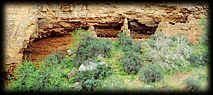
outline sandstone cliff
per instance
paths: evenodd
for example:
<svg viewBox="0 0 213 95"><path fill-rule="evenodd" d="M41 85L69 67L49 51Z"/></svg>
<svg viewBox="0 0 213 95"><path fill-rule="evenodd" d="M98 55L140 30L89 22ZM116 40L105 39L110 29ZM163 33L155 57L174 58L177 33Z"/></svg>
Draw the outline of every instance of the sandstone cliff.
<svg viewBox="0 0 213 95"><path fill-rule="evenodd" d="M84 4L78 3L62 3L46 4L44 3L40 4L36 3L36 4L31 3L27 4L15 3L5 4L5 35L5 60L4 64L18 63L22 61L23 53L23 49L27 48L27 44L36 39L47 37L52 34L66 34L73 31L75 29L81 27L87 29L91 29L96 31L97 35L101 37L103 36L116 37L116 35L127 27L131 31L136 31L132 34L136 38L141 38L140 34L152 35L155 32L162 32L168 35L174 35L178 33L182 33L188 37L193 43L199 41L199 38L202 33L202 26L198 26L201 21L201 18L207 19L208 9L207 5L189 4L166 4L134 3L125 4L115 3L88 3ZM125 17L128 21L128 23L124 23Z"/></svg>

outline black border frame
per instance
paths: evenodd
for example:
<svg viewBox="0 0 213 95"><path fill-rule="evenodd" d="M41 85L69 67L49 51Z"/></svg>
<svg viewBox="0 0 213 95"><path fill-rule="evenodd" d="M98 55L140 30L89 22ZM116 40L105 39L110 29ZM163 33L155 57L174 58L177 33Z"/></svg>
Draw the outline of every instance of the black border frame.
<svg viewBox="0 0 213 95"><path fill-rule="evenodd" d="M194 93L188 92L184 92L178 91L170 92L152 91L145 92L135 91L107 91L89 92L70 91L64 92L54 92L56 91L50 92L52 91L46 92L39 92L41 91L35 92L28 92L10 91L5 91L4 86L4 79L5 73L3 72L4 66L3 68L4 58L4 38L5 33L4 28L5 24L4 23L4 11L5 13L4 7L6 4L7 3L11 3L15 1L6 1L8 2L3 2L1 6L1 17L0 19L2 23L1 26L1 38L0 36L1 43L0 41L1 46L0 49L1 53L0 57L2 62L2 64L0 64L1 72L0 76L1 90L2 94L25 94L23 93L30 94L208 94L211 90L211 66L212 58L211 60L212 54L211 48L212 48L210 41L211 43L212 41L213 40L209 39L209 49L210 63L208 64L209 66L209 86L207 91L201 92L192 92ZM210 8L208 12L209 22L209 31L213 30L212 29L211 22L212 22L211 15L211 5L210 1L205 0L195 1L191 1L183 0L185 1L171 0L153 0L150 0L146 1L139 1L140 3L142 2L159 3L176 3L176 2L185 4L186 3L194 3L201 2L206 4L207 3L209 7ZM113 0L108 0L90 1L79 0L73 1L75 0L57 1L49 1L51 0L45 1L40 1L36 0L34 1L30 1L18 0L14 2L25 2L26 4L29 3L36 3L49 2L53 3L60 2L81 2L79 3L86 2L91 2L93 3L106 1L109 2L114 2L118 3L127 4L133 1L129 0L125 1ZM207 32L210 34L208 34L209 38L212 38L212 34L211 32ZM136 2L138 2L137 0Z"/></svg>

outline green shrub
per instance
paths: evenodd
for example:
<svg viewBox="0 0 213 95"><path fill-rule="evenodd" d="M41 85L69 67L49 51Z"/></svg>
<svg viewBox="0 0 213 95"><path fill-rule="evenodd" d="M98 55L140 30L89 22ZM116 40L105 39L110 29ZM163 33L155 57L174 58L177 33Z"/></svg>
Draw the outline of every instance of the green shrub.
<svg viewBox="0 0 213 95"><path fill-rule="evenodd" d="M40 86L39 90L63 90L69 87L72 83L68 82L70 81L69 75L69 72L63 71L67 69L73 69L71 68L65 68L67 67L66 64L58 64L50 65L47 63L40 63L39 74L36 79L38 80L38 82L37 84L41 85Z"/></svg>
<svg viewBox="0 0 213 95"><path fill-rule="evenodd" d="M134 50L134 52L136 52L140 53L141 51L141 43L140 42L136 43L133 43L132 39L129 35L128 37L126 32L122 32L118 34L119 43L121 46L123 51L126 52L130 50Z"/></svg>
<svg viewBox="0 0 213 95"><path fill-rule="evenodd" d="M87 60L94 57L95 56L97 56L97 52L98 52L97 48L95 48L97 43L97 40L96 40L92 37L88 35L85 34L81 36L83 36L83 39L81 39L76 52L75 51L75 56L74 60L75 60L77 66L79 66Z"/></svg>
<svg viewBox="0 0 213 95"><path fill-rule="evenodd" d="M99 86L100 81L104 79L106 77L112 74L112 70L111 66L105 65L98 65L96 69L95 70L83 71L82 71L76 75L76 79L79 83L80 82L81 85L84 90L93 91L98 84Z"/></svg>
<svg viewBox="0 0 213 95"><path fill-rule="evenodd" d="M205 56L203 61L201 56L203 55L193 54L191 54L190 58L187 60L189 60L191 64L193 64L197 66L202 65L204 65L208 62L206 62L207 57L206 59Z"/></svg>
<svg viewBox="0 0 213 95"><path fill-rule="evenodd" d="M37 69L32 63L32 62L25 61L21 63L20 62L17 66L17 69L15 70L14 75L15 76L17 80L11 80L11 81L8 86L10 86L8 87L14 90L24 90L22 91L36 90L38 89L38 85L35 83L37 82L36 77L39 75Z"/></svg>
<svg viewBox="0 0 213 95"><path fill-rule="evenodd" d="M209 64L209 60L210 56L209 58L209 53L204 53L202 56L202 63L205 64Z"/></svg>
<svg viewBox="0 0 213 95"><path fill-rule="evenodd" d="M46 57L45 58L45 62L49 64L60 64L61 63L63 58L62 55L62 54L56 52L56 53L51 54Z"/></svg>
<svg viewBox="0 0 213 95"><path fill-rule="evenodd" d="M39 85L39 90L63 90L69 87L69 85L65 85L69 83L68 81L70 81L67 78L68 74L61 72L63 71L56 70L52 70L54 71L45 72L47 71L39 71L39 75L36 77L37 83L38 87Z"/></svg>
<svg viewBox="0 0 213 95"><path fill-rule="evenodd" d="M79 44L78 41L80 41L83 37L81 36L85 34L86 35L90 35L91 37L92 33L91 33L86 30L79 28L77 29L72 32L71 33L72 37L77 41L77 44Z"/></svg>
<svg viewBox="0 0 213 95"><path fill-rule="evenodd" d="M116 49L120 49L121 48L120 44L118 40L115 40L113 44Z"/></svg>
<svg viewBox="0 0 213 95"><path fill-rule="evenodd" d="M112 41L110 40L99 40L98 44L99 43L101 44L96 48L99 48L100 54L103 54L105 58L106 57L111 57L112 45Z"/></svg>
<svg viewBox="0 0 213 95"><path fill-rule="evenodd" d="M208 37L209 29L208 31L209 25L202 27L202 26L206 24L205 18L203 17L202 17L200 25L201 28L203 28L203 33L201 37L200 38L200 42L198 43L193 44L193 48L192 46L193 51L192 51L193 53L191 54L189 59L188 59L192 65L193 64L194 64L198 66L200 65L204 65L208 63L209 63L209 51L208 53L209 47L208 49L209 45L209 42L208 44L209 40L209 35Z"/></svg>
<svg viewBox="0 0 213 95"><path fill-rule="evenodd" d="M131 51L125 52L125 54L120 58L122 59L120 59L124 69L124 71L128 73L128 74L131 73L136 74L139 70L141 66L140 59L139 55L135 52L133 50L129 50Z"/></svg>
<svg viewBox="0 0 213 95"><path fill-rule="evenodd" d="M58 61L58 57L60 60L60 57L59 57L54 54L53 55L50 55L46 58L46 62L43 62L39 63L39 67L37 68L31 63L33 62L22 62L15 71L14 75L16 76L17 80L12 80L9 84L9 88L16 90L28 91L35 90L45 91L48 90L65 90L69 88L74 82L73 81L72 82L73 78L70 78L69 76L70 70L73 68L67 64L73 64L71 63L64 63L61 61L63 63L59 64L56 64L59 62L53 62L55 61L53 60ZM68 69L69 71L65 71ZM62 58L61 60L63 60Z"/></svg>
<svg viewBox="0 0 213 95"><path fill-rule="evenodd" d="M128 37L126 32L121 32L118 34L119 44L123 46L128 46L133 44L132 40L130 36L129 35Z"/></svg>
<svg viewBox="0 0 213 95"><path fill-rule="evenodd" d="M131 73L136 74L138 72L141 65L140 60L139 54L141 53L141 44L139 43L134 43L133 44L132 39L129 35L128 37L126 32L121 32L121 34L120 32L118 36L119 40L119 44L121 45L122 50L124 53L124 55L120 58L122 59L120 59L124 69L124 71L128 73L129 74Z"/></svg>
<svg viewBox="0 0 213 95"><path fill-rule="evenodd" d="M178 70L180 66L183 67L190 63L187 59L189 58L192 52L192 45L187 38L180 34L180 35L169 37L164 35L160 32L156 32L155 34L150 37L150 39L142 42L142 56L144 59L145 60L151 60L152 63L158 64L162 67L171 70Z"/></svg>
<svg viewBox="0 0 213 95"><path fill-rule="evenodd" d="M139 72L139 80L143 80L145 82L155 82L160 80L163 79L163 75L162 70L159 65L155 64L148 64L144 66Z"/></svg>
<svg viewBox="0 0 213 95"><path fill-rule="evenodd" d="M89 91L93 91L95 88L100 82L100 80L98 79L94 79L93 76L94 75L93 72L89 71L90 72L80 72L79 74L82 74L82 78L79 80L80 84L83 89L84 90ZM79 76L81 75L77 75Z"/></svg>
<svg viewBox="0 0 213 95"><path fill-rule="evenodd" d="M83 34L82 35L83 38L80 41L79 45L76 52L75 53L75 59L74 57L76 64L76 66L80 66L83 62L83 65L87 60L92 59L94 60L95 57L99 55L103 55L105 57L110 57L111 55L112 42L107 40L98 40L94 38L91 35Z"/></svg>
<svg viewBox="0 0 213 95"><path fill-rule="evenodd" d="M108 65L98 65L96 71L95 72L95 76L96 74L98 79L103 79L108 76L112 74L112 67Z"/></svg>
<svg viewBox="0 0 213 95"><path fill-rule="evenodd" d="M63 57L62 63L64 68L67 68L72 69L74 66L73 58L69 56L68 56L64 58Z"/></svg>
<svg viewBox="0 0 213 95"><path fill-rule="evenodd" d="M190 77L186 79L185 78L184 83L186 83L186 89L191 91L195 91L199 90L201 85L200 81L194 79Z"/></svg>
<svg viewBox="0 0 213 95"><path fill-rule="evenodd" d="M195 43L197 44L194 44L192 48L192 52L189 58L188 57L188 61L192 64L197 65L195 66L205 65L209 63L209 56L208 47L204 44L200 43L202 44L199 43Z"/></svg>
<svg viewBox="0 0 213 95"><path fill-rule="evenodd" d="M142 50L141 46L141 42L139 42L135 43L132 47L133 51L137 52L138 53L142 53L141 48Z"/></svg>
<svg viewBox="0 0 213 95"><path fill-rule="evenodd" d="M132 48L133 42L132 43L132 39L129 35L128 37L126 32L120 32L118 35L119 44L121 45L122 49L124 52L127 51Z"/></svg>

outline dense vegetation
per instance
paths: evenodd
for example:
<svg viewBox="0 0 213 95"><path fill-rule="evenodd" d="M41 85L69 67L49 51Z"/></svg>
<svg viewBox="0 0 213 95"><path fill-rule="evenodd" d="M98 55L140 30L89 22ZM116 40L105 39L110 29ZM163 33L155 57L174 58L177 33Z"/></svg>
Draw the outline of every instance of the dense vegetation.
<svg viewBox="0 0 213 95"><path fill-rule="evenodd" d="M191 78L191 77L184 80L181 83L185 85L184 87L190 90L195 91L206 87L206 83L208 78L207 73L203 72L207 69L208 59L209 58L208 51L208 37L205 35L202 36L200 43L191 43L187 38L182 35L172 36L166 36L161 33L157 32L153 35L147 40L136 42L124 32L119 33L118 40L113 41L105 39L97 39L93 37L91 33L81 29L78 29L72 33L72 34L76 41L71 46L69 51L70 55L64 55L59 53L55 53L50 55L45 58L45 61L39 62L39 66L36 67L33 63L29 61L25 61L18 64L16 71L14 73L15 79L11 80L9 84L9 88L15 90L25 90L23 91L39 90L43 91L47 90L81 90L92 91L102 89L127 89L132 87L125 81L137 81L144 84L140 89L165 88L169 89L172 88L177 88L170 85L167 78L178 72L183 72L190 73L194 72L195 76ZM79 68L82 64L87 65L91 63L91 62L98 64L97 67L95 69L80 71ZM78 83L79 89L72 86ZM197 72L197 70L201 70L201 72ZM99 64L98 63L102 62L104 64Z"/></svg>

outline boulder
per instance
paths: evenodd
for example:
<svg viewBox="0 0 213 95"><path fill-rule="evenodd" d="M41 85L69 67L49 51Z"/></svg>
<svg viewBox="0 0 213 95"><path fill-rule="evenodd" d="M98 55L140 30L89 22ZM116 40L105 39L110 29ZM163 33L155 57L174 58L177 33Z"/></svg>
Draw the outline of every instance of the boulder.
<svg viewBox="0 0 213 95"><path fill-rule="evenodd" d="M97 63L93 62L90 61L89 63L85 64L81 64L80 68L79 66L79 71L93 70L97 68L96 67L98 66L98 64L104 65L102 64L105 64L105 62L101 62Z"/></svg>
<svg viewBox="0 0 213 95"><path fill-rule="evenodd" d="M70 87L74 90L80 91L82 88L82 87L79 82L76 82Z"/></svg>

